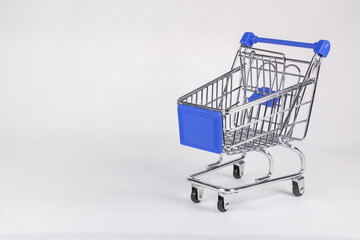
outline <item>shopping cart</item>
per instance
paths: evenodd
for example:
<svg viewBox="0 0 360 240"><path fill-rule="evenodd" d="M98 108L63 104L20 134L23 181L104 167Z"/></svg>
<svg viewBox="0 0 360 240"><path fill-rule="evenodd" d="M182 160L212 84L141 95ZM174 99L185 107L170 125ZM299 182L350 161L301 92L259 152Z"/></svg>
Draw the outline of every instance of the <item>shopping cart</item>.
<svg viewBox="0 0 360 240"><path fill-rule="evenodd" d="M219 160L215 163L208 165L206 170L191 175L188 180L192 185L191 200L196 203L200 202L205 188L217 191L218 195L217 207L219 211L223 212L227 210L229 206L227 196L252 187L288 180L292 180L292 191L295 196L301 196L304 192L304 182L305 158L302 152L289 142L303 140L307 134L317 83L322 58L328 55L330 48L330 42L322 39L314 44L257 37L254 33L246 32L240 41L241 45L237 52L230 71L183 96L178 99L178 114L180 137L181 144L220 154ZM255 151L265 155L269 163L269 169L266 175L257 179L252 183L230 188L223 187L200 180L200 176L214 171L224 167L233 165L233 176L239 180L244 174L244 158L248 151ZM298 172L275 178L271 178L273 171L273 159L267 148L275 146L281 146L292 150L299 156L301 165ZM315 53L310 61L287 58L283 53L263 49L253 48L253 44L258 42L306 48L311 48ZM223 163L224 154L229 155L240 154L236 159Z"/></svg>

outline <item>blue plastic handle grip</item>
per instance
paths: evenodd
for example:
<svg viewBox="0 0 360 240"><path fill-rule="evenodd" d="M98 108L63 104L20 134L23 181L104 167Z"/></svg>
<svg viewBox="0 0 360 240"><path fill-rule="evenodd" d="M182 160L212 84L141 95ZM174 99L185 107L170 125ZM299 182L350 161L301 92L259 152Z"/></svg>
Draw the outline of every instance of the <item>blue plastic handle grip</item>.
<svg viewBox="0 0 360 240"><path fill-rule="evenodd" d="M254 33L250 32L245 32L240 42L241 44L251 48L254 44L258 42L265 43L282 45L313 49L313 51L323 57L327 57L328 54L330 50L330 42L326 40L321 40L317 42L313 43L308 43L292 41L274 39L257 37Z"/></svg>

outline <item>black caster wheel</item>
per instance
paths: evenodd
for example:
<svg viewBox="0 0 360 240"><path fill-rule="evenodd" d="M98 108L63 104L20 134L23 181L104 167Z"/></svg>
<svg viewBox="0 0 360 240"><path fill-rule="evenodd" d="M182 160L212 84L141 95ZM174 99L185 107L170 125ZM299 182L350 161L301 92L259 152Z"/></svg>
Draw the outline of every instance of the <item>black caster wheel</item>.
<svg viewBox="0 0 360 240"><path fill-rule="evenodd" d="M233 165L233 174L234 178L239 179L243 176L244 168L244 163L243 161L239 163Z"/></svg>
<svg viewBox="0 0 360 240"><path fill-rule="evenodd" d="M294 195L298 197L303 195L304 191L305 191L304 182L304 177L301 176L301 177L293 179L292 182L292 191Z"/></svg>
<svg viewBox="0 0 360 240"><path fill-rule="evenodd" d="M192 187L191 196L191 200L195 203L199 203L201 201L203 193L203 190L195 187Z"/></svg>
<svg viewBox="0 0 360 240"><path fill-rule="evenodd" d="M227 211L229 207L229 203L225 201L224 197L220 195L218 197L217 207L220 212L225 212Z"/></svg>

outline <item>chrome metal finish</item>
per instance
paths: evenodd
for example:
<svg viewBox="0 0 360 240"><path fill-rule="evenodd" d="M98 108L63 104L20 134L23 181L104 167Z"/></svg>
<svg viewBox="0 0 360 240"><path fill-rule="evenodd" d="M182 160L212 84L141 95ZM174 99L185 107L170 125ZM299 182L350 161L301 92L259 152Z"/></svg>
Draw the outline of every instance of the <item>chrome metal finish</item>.
<svg viewBox="0 0 360 240"><path fill-rule="evenodd" d="M256 184L257 183L259 182L268 180L271 176L273 171L273 167L274 163L273 164L273 159L270 153L264 149L260 149L256 151L259 152L265 155L267 158L269 162L269 168L268 172L266 176L255 179Z"/></svg>
<svg viewBox="0 0 360 240"><path fill-rule="evenodd" d="M212 168L218 165L222 162L223 158L223 153L221 153L219 157L218 161L212 164L210 164L206 167L211 168Z"/></svg>
<svg viewBox="0 0 360 240"><path fill-rule="evenodd" d="M300 164L300 169L299 174L301 174L305 172L306 164L306 162L304 154L296 147L295 146L288 143L280 145L291 150L294 152L299 156L301 165Z"/></svg>
<svg viewBox="0 0 360 240"><path fill-rule="evenodd" d="M266 156L269 162L269 169L268 174L264 177L255 179L254 183L239 186L231 188L227 188L218 186L201 180L198 177L219 169L223 168L230 165L243 162L242 159L246 156L243 154L241 158L230 161L217 166L213 168L202 171L192 175L187 179L190 182L194 185L217 191L218 193L227 194L232 194L237 193L242 190L252 187L263 185L270 183L278 182L288 180L292 180L301 177L305 170L305 158L303 153L299 149L294 146L290 144L284 144L283 146L295 152L299 156L300 162L300 169L298 172L291 174L274 178L271 178L273 171L273 161L272 157L268 151L264 150L260 151L262 153Z"/></svg>
<svg viewBox="0 0 360 240"><path fill-rule="evenodd" d="M188 181L208 189L217 191L217 192L225 194L234 194L246 189L258 186L267 185L267 184L279 182L287 180L291 180L297 177L301 177L301 174L297 173L293 174L291 174L275 178L269 179L266 181L262 181L257 183L253 183L240 186L231 188L221 187L217 185L204 182L198 179L192 178L188 178Z"/></svg>
<svg viewBox="0 0 360 240"><path fill-rule="evenodd" d="M305 137L307 132L316 89L316 85L321 62L321 56L315 54L310 62L287 58L281 53L242 46L238 51L230 71L178 99L178 103L217 111L223 113L223 152L230 155L267 148L291 141L295 139L301 139ZM248 98L255 93L265 96L248 103ZM268 88L273 93L265 92L263 87ZM301 125L305 127L301 130ZM220 159L216 164L220 164Z"/></svg>
<svg viewBox="0 0 360 240"><path fill-rule="evenodd" d="M226 167L230 165L236 164L236 163L241 161L241 160L247 155L243 154L242 155L240 158L224 163L220 165L217 165L211 168L208 168L205 170L191 175L190 178L195 178L197 176L203 175L219 169Z"/></svg>
<svg viewBox="0 0 360 240"><path fill-rule="evenodd" d="M307 135L316 89L322 57L315 53L310 62L286 57L283 53L260 49L241 46L237 52L230 71L179 98L178 103L220 112L223 118L223 151L220 155L218 161L207 166L206 170L191 175L187 180L199 189L207 188L218 192L219 196L223 196L236 193L249 188L292 179L300 188L296 195L302 195L304 187L304 180L303 176L306 165L304 154L290 142L303 140ZM268 160L269 167L266 175L255 179L254 183L247 184L230 188L223 187L200 180L199 177L222 168L233 165L237 166L240 170L240 176L243 176L245 152L254 151L264 154ZM282 146L296 153L300 160L300 168L298 172L273 178L274 161L267 149L274 146ZM239 158L223 163L223 158L227 155L234 155L241 154ZM249 102L249 98L254 94L261 94L265 96ZM266 93L265 88L269 89Z"/></svg>

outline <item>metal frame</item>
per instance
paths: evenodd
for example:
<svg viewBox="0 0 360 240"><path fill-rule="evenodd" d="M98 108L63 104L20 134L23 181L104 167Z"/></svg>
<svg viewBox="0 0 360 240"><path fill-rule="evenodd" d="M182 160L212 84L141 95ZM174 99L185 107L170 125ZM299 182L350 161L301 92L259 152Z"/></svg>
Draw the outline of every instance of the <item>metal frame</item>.
<svg viewBox="0 0 360 240"><path fill-rule="evenodd" d="M218 192L218 209L225 212L229 206L227 196L250 188L288 180L292 180L293 186L293 192L295 196L301 196L304 192L304 186L305 156L300 150L288 142L304 139L307 135L322 57L316 53L310 61L306 61L288 58L282 53L262 49L246 47L242 45L237 52L230 71L179 98L178 103L220 112L223 117L223 152L219 157L218 161L207 166L205 170L191 175L187 180L191 183L197 197L194 202L199 202L203 195L204 188ZM237 169L237 179L243 175L246 152L255 151L265 155L269 165L267 175L255 179L252 183L230 188L223 187L200 180L201 176L232 165ZM282 146L296 153L300 160L301 166L298 172L278 177L273 177L274 161L267 148L274 146ZM241 154L238 158L223 163L224 154L228 155ZM248 103L249 95L259 93L265 96ZM301 123L306 125L298 138L295 130ZM308 107L308 111L301 115L299 111ZM313 91L306 91L311 87ZM268 87L268 93L264 89Z"/></svg>
<svg viewBox="0 0 360 240"><path fill-rule="evenodd" d="M279 145L291 150L296 153L299 157L300 161L300 169L298 172L283 176L274 178L271 177L273 170L273 159L270 153L263 149L259 151L265 155L269 161L269 170L267 175L263 177L255 179L253 183L230 188L221 187L201 180L198 177L202 176L209 173L231 165L238 164L244 164L243 158L244 159L246 155L245 152L241 157L222 164L217 163L210 167L208 166L206 170L193 174L187 179L192 185L194 187L199 188L203 187L208 189L217 191L219 194L226 195L234 194L239 192L245 189L257 186L264 185L271 183L279 182L287 180L296 180L300 177L302 177L305 171L306 163L304 154L295 146L287 143Z"/></svg>

